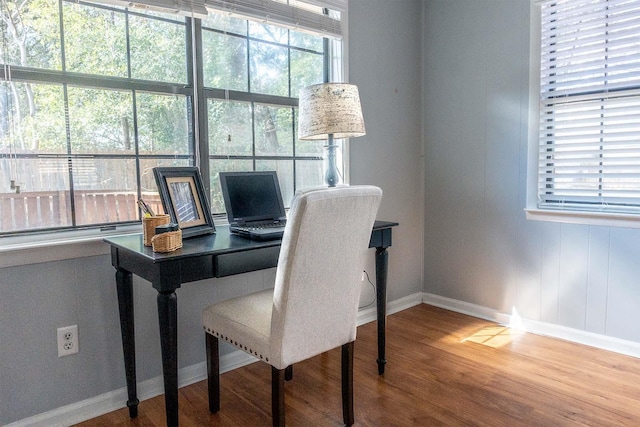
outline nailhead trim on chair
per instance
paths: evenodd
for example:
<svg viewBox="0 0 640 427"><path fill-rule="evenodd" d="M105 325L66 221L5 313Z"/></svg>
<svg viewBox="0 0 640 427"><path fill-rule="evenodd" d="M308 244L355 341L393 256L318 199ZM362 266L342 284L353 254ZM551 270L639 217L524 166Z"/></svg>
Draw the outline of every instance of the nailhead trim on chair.
<svg viewBox="0 0 640 427"><path fill-rule="evenodd" d="M248 352L248 353L260 358L262 360L269 362L269 358L267 356L266 359L263 355L253 351L250 347L248 350L247 346L232 340L230 342L229 338L222 335L217 332L211 330L211 329L204 327L205 331L210 334L215 336L220 339L224 339L227 342L241 349Z"/></svg>

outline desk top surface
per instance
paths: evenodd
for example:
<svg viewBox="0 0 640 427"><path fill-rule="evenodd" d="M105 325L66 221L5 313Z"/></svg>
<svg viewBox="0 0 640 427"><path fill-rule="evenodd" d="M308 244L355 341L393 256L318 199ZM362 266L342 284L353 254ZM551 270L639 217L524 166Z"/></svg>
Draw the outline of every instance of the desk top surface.
<svg viewBox="0 0 640 427"><path fill-rule="evenodd" d="M230 233L228 225L216 226L216 233L184 239L182 248L169 253L154 253L151 247L144 246L142 233L107 238L103 240L112 246L143 257L154 262L160 262L204 255L217 255L272 247L281 245L281 240L275 240L261 241L253 240ZM388 229L399 224L395 222L375 221L373 231Z"/></svg>

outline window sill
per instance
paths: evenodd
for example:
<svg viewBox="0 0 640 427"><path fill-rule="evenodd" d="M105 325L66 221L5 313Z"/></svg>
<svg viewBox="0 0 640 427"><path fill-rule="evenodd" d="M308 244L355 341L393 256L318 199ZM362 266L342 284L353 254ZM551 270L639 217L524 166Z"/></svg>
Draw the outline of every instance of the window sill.
<svg viewBox="0 0 640 427"><path fill-rule="evenodd" d="M142 233L141 224L134 224L120 227L107 231L90 230L74 231L66 231L57 233L6 237L0 238L0 268L33 264L77 258L109 254L110 250L108 245L102 241L105 237L137 233Z"/></svg>
<svg viewBox="0 0 640 427"><path fill-rule="evenodd" d="M101 231L94 229L90 230L62 231L55 233L5 237L0 238L0 268L35 264L47 262L110 254L110 246L103 242L103 238L129 234L142 233L141 223L118 226L115 230ZM215 226L228 225L228 221L224 215L213 215Z"/></svg>
<svg viewBox="0 0 640 427"><path fill-rule="evenodd" d="M525 209L527 220L533 220L555 222L575 224L580 224L617 227L636 228L640 228L640 216L631 214L624 214L576 211L566 210L568 211L562 211L546 210L534 208Z"/></svg>

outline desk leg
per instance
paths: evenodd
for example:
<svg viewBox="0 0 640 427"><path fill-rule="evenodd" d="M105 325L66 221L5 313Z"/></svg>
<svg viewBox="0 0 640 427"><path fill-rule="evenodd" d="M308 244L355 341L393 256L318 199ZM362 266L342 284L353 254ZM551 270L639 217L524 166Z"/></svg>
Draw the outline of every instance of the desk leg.
<svg viewBox="0 0 640 427"><path fill-rule="evenodd" d="M381 247L377 247L375 256L376 272L376 281L377 319L378 357L377 362L379 375L384 374L385 365L387 361L385 357L386 333L386 298L388 255L386 248Z"/></svg>
<svg viewBox="0 0 640 427"><path fill-rule="evenodd" d="M137 399L136 380L135 349L133 297L132 274L125 270L117 269L116 274L116 279L121 331L128 396L127 404L131 418L136 418L138 414L138 408L139 400Z"/></svg>
<svg viewBox="0 0 640 427"><path fill-rule="evenodd" d="M178 367L177 360L177 297L175 292L161 293L159 292L157 298L157 304L159 320L164 385L165 391L165 402L167 425L169 427L178 426L178 379L177 371Z"/></svg>

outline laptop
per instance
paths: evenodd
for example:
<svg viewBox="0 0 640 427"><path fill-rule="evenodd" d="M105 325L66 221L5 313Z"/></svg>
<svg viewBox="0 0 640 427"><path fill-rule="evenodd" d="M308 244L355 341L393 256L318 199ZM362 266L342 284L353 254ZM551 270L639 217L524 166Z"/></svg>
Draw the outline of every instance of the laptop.
<svg viewBox="0 0 640 427"><path fill-rule="evenodd" d="M219 172L220 182L231 233L257 240L263 240L282 239L286 222L286 214L276 171L256 171L254 172Z"/></svg>

